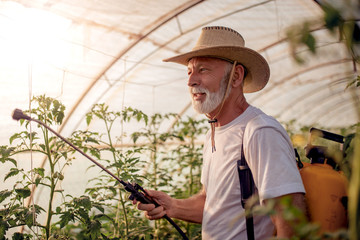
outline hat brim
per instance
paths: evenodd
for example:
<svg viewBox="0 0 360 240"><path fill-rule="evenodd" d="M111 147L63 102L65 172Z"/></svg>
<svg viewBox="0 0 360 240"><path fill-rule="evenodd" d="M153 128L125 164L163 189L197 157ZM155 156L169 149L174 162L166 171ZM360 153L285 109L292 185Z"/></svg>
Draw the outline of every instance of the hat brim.
<svg viewBox="0 0 360 240"><path fill-rule="evenodd" d="M216 46L218 47L210 47L192 51L169 58L162 60L168 62L172 62L188 66L187 65L190 59L196 57L211 57L218 58L234 62L235 61L245 66L247 70L247 75L245 79L243 93L250 93L258 91L264 88L268 81L270 76L270 70L269 66L267 62L260 54L253 50L245 47L224 46L222 47Z"/></svg>

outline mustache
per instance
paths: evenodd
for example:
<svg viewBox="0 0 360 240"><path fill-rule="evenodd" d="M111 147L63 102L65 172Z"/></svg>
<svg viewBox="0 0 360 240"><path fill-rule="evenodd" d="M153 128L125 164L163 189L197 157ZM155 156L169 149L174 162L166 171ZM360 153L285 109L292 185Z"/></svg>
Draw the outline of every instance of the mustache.
<svg viewBox="0 0 360 240"><path fill-rule="evenodd" d="M189 87L189 89L190 93L194 94L199 93L204 93L208 94L209 92L209 90L205 88L201 87Z"/></svg>

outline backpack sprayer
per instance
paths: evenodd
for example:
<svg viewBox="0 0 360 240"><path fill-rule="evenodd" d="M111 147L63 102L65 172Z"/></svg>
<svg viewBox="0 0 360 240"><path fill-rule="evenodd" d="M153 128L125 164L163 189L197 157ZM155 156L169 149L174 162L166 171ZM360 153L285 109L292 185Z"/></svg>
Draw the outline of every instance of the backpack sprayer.
<svg viewBox="0 0 360 240"><path fill-rule="evenodd" d="M314 128L310 128L310 136L308 144L305 148L306 152L306 157L310 159L310 163L304 163L298 162L302 179L306 192L306 203L308 210L310 221L320 225L319 233L328 232L333 232L342 228L346 228L348 224L347 217L347 191L348 181L342 172L335 170L337 164L331 152L325 146L320 146L312 145L311 141L313 136L316 136L342 144L344 143L344 137L340 135Z"/></svg>
<svg viewBox="0 0 360 240"><path fill-rule="evenodd" d="M337 164L331 153L323 146L318 146L312 145L311 140L314 135L322 138L343 144L345 140L343 136L315 128L311 128L309 142L305 149L306 151L306 157L310 159L310 163L301 163L300 156L295 148L295 153L300 174L306 191L305 198L309 220L320 225L319 233L330 232L334 232L342 228L346 228L348 224L347 217L347 191L348 181L342 172L335 170ZM241 160L238 161L238 169L243 208L245 208L246 201L255 193L254 181L250 170L245 160L242 149ZM255 239L254 234L253 217L251 213L246 216L246 222L247 238L252 240Z"/></svg>
<svg viewBox="0 0 360 240"><path fill-rule="evenodd" d="M53 133L62 140L95 164L116 180L123 185L125 190L131 193L129 197L130 200L136 200L142 203L147 204L154 204L156 207L161 206L157 202L153 200L139 184L126 182L122 180L115 175L95 160L81 150L59 134L41 121L34 119L29 116L25 115L20 109L15 109L12 115L13 120L18 120L23 119L29 121L33 121L43 126ZM188 240L187 236L185 234L181 229L171 218L166 215L162 216L172 225L173 225L182 237L183 239Z"/></svg>

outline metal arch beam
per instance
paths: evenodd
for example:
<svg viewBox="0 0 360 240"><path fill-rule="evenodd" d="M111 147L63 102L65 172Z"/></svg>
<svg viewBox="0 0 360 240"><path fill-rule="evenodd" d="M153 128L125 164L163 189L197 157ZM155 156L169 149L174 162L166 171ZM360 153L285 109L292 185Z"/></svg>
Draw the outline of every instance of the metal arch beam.
<svg viewBox="0 0 360 240"><path fill-rule="evenodd" d="M202 26L206 25L223 18L226 17L233 15L233 14L241 12L258 6L271 2L276 0L265 0L267 1L262 1L264 2L254 4L245 8L239 9L231 12L227 14L223 15L219 17L195 26L191 28L186 31L183 31L180 29L181 34L170 39L160 46L159 47L159 48L151 52L146 56L142 58L139 62L134 64L132 68L129 69L120 76L119 75L118 79L122 79L124 75L125 75L133 69L141 62L153 54L160 49L163 48L173 41L174 41L181 37L181 36L186 34ZM177 17L180 13L179 13L175 15L174 14L173 18ZM162 85L166 85L166 83L164 84L160 84Z"/></svg>
<svg viewBox="0 0 360 240"><path fill-rule="evenodd" d="M340 89L332 93L328 93L326 96L319 94L319 97L318 96L315 100L314 98L314 103L322 103L320 104L313 104L312 103L311 108L307 109L307 112L299 112L298 115L303 116L310 113L311 112L319 112L319 109L323 109L328 112L328 108L325 108L325 105L328 105L332 103L333 102L338 100L338 98L334 98L334 96L336 96L340 95L343 91L343 89ZM325 89L320 89L319 93L322 91L325 91ZM344 98L348 99L348 96L347 98L346 94Z"/></svg>
<svg viewBox="0 0 360 240"><path fill-rule="evenodd" d="M149 54L142 58L142 60L135 64L130 68L125 71L119 78L120 79L129 72L133 69L143 60L147 58L157 51L183 35L192 31L204 25L208 24L212 22L231 15L240 12L271 2L276 0L267 0L260 3L257 3L247 7L233 11L227 14L220 17L193 27L193 28L189 29L185 32L181 31L181 34L169 40L162 45L157 49L149 53ZM59 129L60 133L66 123L88 92L90 91L95 84L107 70L121 58L127 52L132 48L145 37L145 36L136 42L136 44L132 44L118 55L117 60L113 61L93 82L86 90L77 102L70 111L67 117ZM168 18L166 22L162 22L162 25L174 18L191 7L189 7L181 11L177 11L176 14L173 14L172 18ZM183 111L183 113L192 105L187 105ZM151 31L153 32L158 28L162 26L160 25ZM111 88L109 88L103 92L105 93ZM199 3L205 0L198 1ZM149 32L146 36L150 34ZM197 4L193 4L193 6Z"/></svg>
<svg viewBox="0 0 360 240"><path fill-rule="evenodd" d="M300 111L295 111L290 112L291 114L291 120L296 120L297 123L299 123L303 122L304 118L308 118L308 116L310 116L315 115L315 114L312 114L312 112L316 112L316 115L317 115L319 115L319 108L324 108L325 103L324 105L323 103L321 104L316 105L312 104L306 104L311 107L304 109L303 109ZM329 102L332 102L332 99L331 99L327 101L326 99L327 99L333 96L334 95L328 95L324 98L323 96L321 100L326 103L327 106ZM280 113L279 115L274 115L278 118L280 118L286 114L284 113ZM321 102L318 100L313 100L312 103ZM340 90L333 94L337 95L341 92ZM290 109L286 113L289 114ZM300 101L303 103L304 103L304 101Z"/></svg>
<svg viewBox="0 0 360 240"><path fill-rule="evenodd" d="M163 25L183 12L200 3L205 0L195 0L189 2L185 4L180 8L170 13L159 18L155 23L156 26L153 27L144 34L143 35L139 35L138 39L131 44L125 49L118 54L115 58L93 81L87 88L72 107L59 129L60 133L64 127L69 119L90 90L91 90L100 78L105 74L107 70L111 68L122 56L150 34ZM202 24L204 25L233 14L239 12L261 5L274 1L275 0L268 0L260 3L255 4L239 10L237 10ZM259 50L260 52L272 47L282 42L286 41L286 38L284 38L267 46ZM199 27L198 25L192 29L188 31L188 32ZM311 31L316 31L322 28L318 28ZM173 39L169 41L168 42L172 41Z"/></svg>
<svg viewBox="0 0 360 240"><path fill-rule="evenodd" d="M345 109L343 109L339 107L336 108L331 110L331 113L332 111L333 115L337 115L337 114L340 110L342 115L343 114L346 117L347 112L351 111L355 111L356 109L349 107L348 107ZM337 118L333 118L333 116L330 121L329 119L329 124L332 125L332 124L336 119L337 121ZM357 121L360 122L360 117L358 113L357 116ZM328 115L323 115L322 118L326 116ZM350 102L345 103L348 104L350 104ZM356 118L356 115L355 116Z"/></svg>
<svg viewBox="0 0 360 240"><path fill-rule="evenodd" d="M303 69L299 71L284 77L284 78L279 81L275 82L270 88L264 89L265 93L270 91L274 88L285 83L285 82L294 78L298 76L306 73L310 71L316 70L320 68L325 67L332 65L335 65L348 62L352 62L353 60L349 58L345 58L339 60L326 62L311 66L307 68Z"/></svg>
<svg viewBox="0 0 360 240"><path fill-rule="evenodd" d="M156 22L159 22L151 28L144 34L140 34L138 38L131 44L119 53L109 65L103 69L103 71L99 73L86 89L80 96L74 105L73 105L68 114L64 119L62 124L59 129L60 133L64 127L67 123L70 118L79 105L88 93L108 70L127 52L148 36L153 32L178 15L183 12L187 10L204 1L205 0L191 0L172 12L169 13L159 18Z"/></svg>
<svg viewBox="0 0 360 240"><path fill-rule="evenodd" d="M334 84L339 81L341 81L347 78L348 77L344 76L340 75L341 78L336 78L336 79L329 82L329 81L318 87L313 89L313 90L306 93L308 97L318 93L321 90L326 86L329 84ZM288 103L285 109L291 108L304 98L304 95L303 95L299 97ZM313 81L305 81L307 82L302 82L298 85L303 86L314 83ZM333 78L335 76L337 76L341 74L331 74L333 75L325 76L321 79L329 78ZM325 80L320 80L315 83L318 83ZM269 101L270 102L273 100L266 101L266 103L267 105Z"/></svg>
<svg viewBox="0 0 360 240"><path fill-rule="evenodd" d="M346 95L346 98L341 101L341 103L346 102L342 106L350 104L354 105L352 106L354 107L349 107L349 109L353 109L355 111L358 118L357 121L360 121L360 96L358 92L355 90L357 90L356 87L355 88L351 88L349 89L350 93ZM338 111L339 107L336 107L332 106L330 110L326 111L326 114L322 114L320 118L322 118L327 114L331 112ZM340 106L342 105L338 105Z"/></svg>
<svg viewBox="0 0 360 240"><path fill-rule="evenodd" d="M320 99L325 103L317 105L316 105L308 109L308 111L306 115L307 117L310 116L315 115L310 113L316 112L318 116L322 116L319 118L323 118L323 115L327 115L328 114L333 110L340 106L345 102L348 103L346 102L352 103L352 101L351 97L347 96L344 97L344 99L333 98L333 95L329 94L324 98ZM301 117L298 119L302 119L305 117L305 113L300 113ZM339 90L335 93L335 95L340 93L344 90ZM313 122L316 120L311 120ZM311 118L315 119L315 117Z"/></svg>
<svg viewBox="0 0 360 240"><path fill-rule="evenodd" d="M273 42L266 46L262 48L257 50L257 52L262 53L260 52L265 52L267 50L271 48L287 41L289 39L286 37L281 38L280 40ZM311 32L315 32L320 30L324 30L325 28L323 26L319 26L319 27L314 28L308 31Z"/></svg>
<svg viewBox="0 0 360 240"><path fill-rule="evenodd" d="M200 27L211 23L212 22L216 21L225 17L227 17L240 12L271 2L275 1L277 0L267 0L260 3L257 3L247 7L233 11L227 14L223 15L219 17L195 26L191 28L186 31L185 32L180 29L181 34L170 39L163 44L159 46L159 48L151 52L146 56L142 58L140 62L135 63L132 68L128 69L125 73L118 77L118 79L122 79L124 75L128 73L129 72L141 62L145 59L152 55L153 53L166 46L170 43L176 40L182 36L183 35L195 30L196 29ZM174 14L172 18L174 18L181 14L183 12L185 12L185 10L182 11L176 14ZM131 49L130 47L127 51ZM163 84L161 85L165 85L167 84ZM167 20L170 21L171 19Z"/></svg>
<svg viewBox="0 0 360 240"><path fill-rule="evenodd" d="M280 86L286 83L286 81L290 80L298 76L306 73L310 71L316 70L320 68L329 66L348 62L352 62L352 59L339 59L341 60L327 62L318 64L298 71L285 77L279 81L271 85L272 86L263 90L262 89L261 95L266 94L268 93L275 88ZM250 97L250 101L252 100Z"/></svg>
<svg viewBox="0 0 360 240"><path fill-rule="evenodd" d="M346 111L350 111L351 110L355 111L356 109L352 106L347 107L347 105L352 105L354 104L352 100L353 99L344 99L344 100L336 102L336 103L331 105L331 109L330 110L327 108L320 112L320 117L316 119L314 119L314 118L309 121L314 122L320 121L319 122L326 117L329 117L329 114L333 114L330 116L334 116L334 113L341 111L344 111L344 107ZM336 119L332 117L332 121L334 121Z"/></svg>
<svg viewBox="0 0 360 240"><path fill-rule="evenodd" d="M204 25L208 24L212 22L234 14L240 12L268 3L273 1L275 0L268 0L249 6L245 8L239 9L217 18L207 22L200 24L202 25L194 26L193 28L189 29L185 32L181 31L182 34L173 38L169 40L161 46L159 47L161 48L168 45L171 42L177 39L183 35L188 33ZM257 51L262 52L263 52L270 48L275 46L287 40L287 38L283 38L278 41L274 42L263 48ZM182 116L191 106L191 102L189 102L189 104L185 106L183 110L180 112L179 116ZM129 69L122 75L118 78L120 79L128 72L135 68L138 64L139 63L133 65L133 67ZM313 32L317 31L322 30L325 28L323 27L318 27L311 30L309 31ZM143 60L150 56L155 52L159 50L157 49L150 53L141 60ZM174 120L174 123L171 124L172 127L176 122L178 120ZM176 17L177 15L173 16Z"/></svg>
<svg viewBox="0 0 360 240"><path fill-rule="evenodd" d="M282 113L278 116L282 116L282 115L287 113L296 107L304 98L305 97L310 97L314 95L320 93L318 92L324 88L324 85L320 85L322 86L317 87L306 93L306 95L302 95L289 102L283 109ZM323 78L333 78L340 74L331 74L333 75L326 76ZM336 82L345 78L339 78L341 79L336 79L331 82ZM305 82L307 83L300 83L303 85L312 84L309 82ZM327 82L326 85L328 84ZM322 81L321 79L320 81Z"/></svg>
<svg viewBox="0 0 360 240"><path fill-rule="evenodd" d="M351 111L354 112L357 110L353 107L347 105L354 104L350 101L348 101L344 103L340 103L325 114L323 114L319 120L320 121L322 121L322 119L328 116L329 116L329 122L330 125L333 125L333 122L340 118L340 114L344 117L346 118L346 113ZM359 117L358 115L357 121L360 121ZM332 116L339 116L339 117L336 118ZM355 115L356 118L356 113L354 113ZM331 113L330 117L329 115Z"/></svg>

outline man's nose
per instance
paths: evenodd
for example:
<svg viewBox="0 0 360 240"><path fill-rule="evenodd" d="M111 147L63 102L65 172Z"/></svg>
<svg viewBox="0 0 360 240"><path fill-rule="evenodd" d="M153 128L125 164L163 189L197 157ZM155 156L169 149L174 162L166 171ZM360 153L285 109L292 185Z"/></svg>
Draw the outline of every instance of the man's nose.
<svg viewBox="0 0 360 240"><path fill-rule="evenodd" d="M197 74L191 73L188 77L188 86L191 87L197 86L200 85L200 80L198 76L195 75Z"/></svg>

